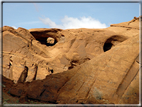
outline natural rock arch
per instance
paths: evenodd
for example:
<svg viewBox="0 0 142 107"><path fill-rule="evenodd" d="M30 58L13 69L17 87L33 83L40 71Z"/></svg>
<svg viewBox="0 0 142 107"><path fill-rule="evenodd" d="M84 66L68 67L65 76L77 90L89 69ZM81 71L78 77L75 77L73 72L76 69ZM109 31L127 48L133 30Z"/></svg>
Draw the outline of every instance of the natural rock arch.
<svg viewBox="0 0 142 107"><path fill-rule="evenodd" d="M38 28L40 29L31 29L29 30L30 32L35 38L37 40L42 44L44 44L48 46L52 46L56 44L60 39L60 38L65 35L60 34L61 29L56 29L52 28L54 29L50 29L42 28L44 29L40 28L42 29ZM50 38L52 38L52 41L54 41L54 43L48 43L48 41L46 41Z"/></svg>
<svg viewBox="0 0 142 107"><path fill-rule="evenodd" d="M58 41L55 37L51 36L47 36L43 37L45 36L37 37L35 35L41 35L42 34L43 36L44 34L41 33L41 34L38 32L39 33L34 34L33 32L33 35L36 39L37 40L42 44L44 44L48 46L52 46L56 44ZM54 39L54 43L50 43L49 41L52 41L48 39L53 39L52 42Z"/></svg>

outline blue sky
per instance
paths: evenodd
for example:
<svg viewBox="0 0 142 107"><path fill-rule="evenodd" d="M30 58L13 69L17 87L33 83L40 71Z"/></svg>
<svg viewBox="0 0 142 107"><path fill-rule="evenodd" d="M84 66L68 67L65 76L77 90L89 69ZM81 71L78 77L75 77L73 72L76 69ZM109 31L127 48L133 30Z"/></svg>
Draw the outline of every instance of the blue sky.
<svg viewBox="0 0 142 107"><path fill-rule="evenodd" d="M60 28L64 29L75 28L104 28L109 27L111 23L112 24L124 22L132 20L134 16L139 17L139 13L140 4L138 3L3 3L3 26L8 25L6 26L11 26L16 28L21 27L28 29L33 28Z"/></svg>

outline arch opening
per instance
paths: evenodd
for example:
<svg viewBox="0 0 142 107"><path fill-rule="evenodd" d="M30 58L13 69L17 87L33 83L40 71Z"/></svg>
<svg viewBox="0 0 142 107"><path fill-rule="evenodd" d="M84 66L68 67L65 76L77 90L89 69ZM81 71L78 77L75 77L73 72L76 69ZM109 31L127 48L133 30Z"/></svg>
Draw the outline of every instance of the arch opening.
<svg viewBox="0 0 142 107"><path fill-rule="evenodd" d="M54 46L57 42L57 40L51 37L43 37L35 39L38 40L41 44L45 44L47 46Z"/></svg>
<svg viewBox="0 0 142 107"><path fill-rule="evenodd" d="M37 40L42 44L43 44L47 46L54 46L58 41L59 40L55 37L53 36L55 35L49 35L45 33L47 32L31 32L31 33L35 38Z"/></svg>

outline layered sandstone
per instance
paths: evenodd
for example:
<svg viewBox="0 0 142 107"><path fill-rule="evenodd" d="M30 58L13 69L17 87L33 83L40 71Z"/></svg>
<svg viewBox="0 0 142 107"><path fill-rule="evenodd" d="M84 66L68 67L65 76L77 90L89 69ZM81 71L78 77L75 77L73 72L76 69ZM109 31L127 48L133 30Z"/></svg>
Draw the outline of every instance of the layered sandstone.
<svg viewBox="0 0 142 107"><path fill-rule="evenodd" d="M23 28L14 29L13 27L4 26L2 30L3 32L3 76L12 80L15 84L9 88L9 93L16 96L20 97L21 102L27 98L32 99L36 99L41 101L45 101L53 103L64 104L128 104L138 104L139 102L139 46L139 24L140 18L135 18L131 21L125 22L117 24L114 24L107 28L103 29L88 29L84 28L76 29L68 29L64 30L60 29L49 29L45 28L31 29L27 30ZM18 80L25 66L29 67L28 68L28 72L26 80L24 83L17 83ZM35 65L39 66L38 67L36 72Z"/></svg>

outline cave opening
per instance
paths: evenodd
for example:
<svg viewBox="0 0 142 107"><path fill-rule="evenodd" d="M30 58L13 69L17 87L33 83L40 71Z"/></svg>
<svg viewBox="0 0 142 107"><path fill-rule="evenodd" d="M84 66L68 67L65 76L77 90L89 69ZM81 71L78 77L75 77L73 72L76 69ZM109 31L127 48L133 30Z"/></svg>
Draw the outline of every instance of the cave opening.
<svg viewBox="0 0 142 107"><path fill-rule="evenodd" d="M105 52L111 49L113 45L112 43L105 43L103 48L104 52Z"/></svg>
<svg viewBox="0 0 142 107"><path fill-rule="evenodd" d="M103 48L104 52L105 52L111 49L111 48L124 41L127 39L125 36L119 35L115 35L107 39L105 43L104 44Z"/></svg>

